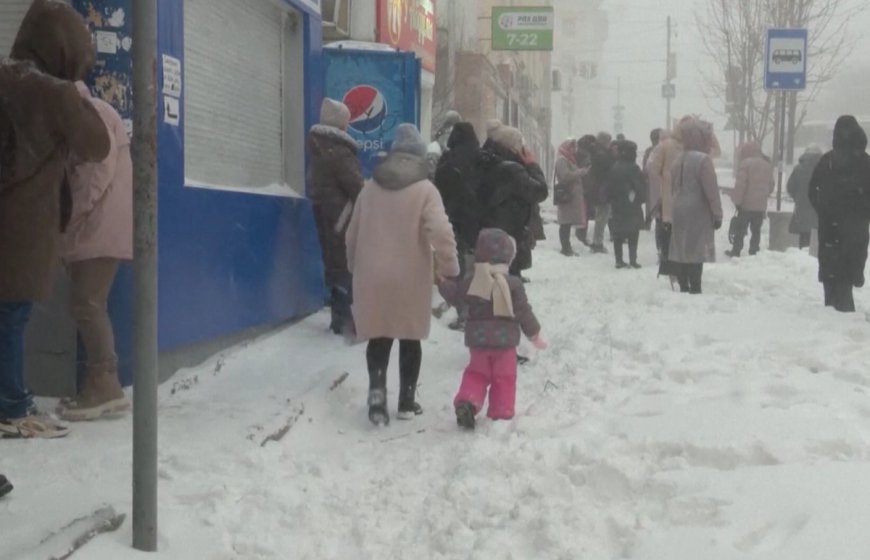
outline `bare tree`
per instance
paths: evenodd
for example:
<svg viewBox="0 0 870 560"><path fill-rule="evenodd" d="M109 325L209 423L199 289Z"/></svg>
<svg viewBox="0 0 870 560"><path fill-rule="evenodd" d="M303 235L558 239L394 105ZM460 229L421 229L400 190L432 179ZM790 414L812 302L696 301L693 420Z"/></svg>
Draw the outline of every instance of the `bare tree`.
<svg viewBox="0 0 870 560"><path fill-rule="evenodd" d="M703 77L709 98L719 100L721 104L710 108L729 117L739 134L741 142L748 140L764 141L776 129L778 96L764 89L763 79L766 29L774 27L807 27L810 31L808 50L808 86L806 91L790 95L787 103L790 137L803 120L808 106L814 102L824 86L829 83L855 46L855 38L850 32L850 20L866 8L861 0L707 0L705 8L696 12L696 21L703 34L704 48L714 63Z"/></svg>

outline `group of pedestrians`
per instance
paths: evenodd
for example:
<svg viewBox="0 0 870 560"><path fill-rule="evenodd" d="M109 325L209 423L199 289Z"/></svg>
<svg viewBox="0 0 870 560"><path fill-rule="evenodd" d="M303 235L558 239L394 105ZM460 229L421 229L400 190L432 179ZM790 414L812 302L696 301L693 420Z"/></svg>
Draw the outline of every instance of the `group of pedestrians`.
<svg viewBox="0 0 870 560"><path fill-rule="evenodd" d="M647 200L647 181L637 163L637 144L626 139L613 141L608 134L602 133L597 136L586 135L576 141L568 140L560 146L555 168L554 202L557 206L561 249L562 254L569 257L578 256L572 246L571 234L573 229L576 237L594 253L606 253L604 238L609 226L617 268L640 268L637 253L640 232L645 226L644 206ZM593 238L591 243L587 240L589 219L594 220ZM629 263L625 262L624 248L627 244Z"/></svg>
<svg viewBox="0 0 870 560"><path fill-rule="evenodd" d="M526 297L521 272L531 267L538 207L550 194L544 174L517 129L495 122L489 123L485 142L481 145L471 123L453 122L444 152L435 168L433 184L427 144L413 124L399 125L388 153L381 155L370 180L363 184L356 157L356 146L345 131L350 114L340 102L326 98L322 105L321 123L309 132L312 159L309 181L327 274L332 310L331 330L346 335L351 325L353 339L367 342L366 363L369 376L368 419L377 426L390 423L387 375L392 350L398 340L399 362L398 419L409 419L424 413L416 398L423 357L422 341L429 336L434 284L464 317L465 340L472 357L454 402L459 425L471 429L490 388L488 416L495 419L513 418L517 359L516 349L522 331L537 347L544 347L539 326Z"/></svg>
<svg viewBox="0 0 870 560"><path fill-rule="evenodd" d="M70 279L70 309L86 354L86 377L74 398L62 400L56 414L64 421L93 420L126 412L131 407L119 381L113 329L107 311L107 301L120 261L132 259L132 168L129 139L120 116L109 104L92 96L82 81L96 59L90 33L82 17L66 4L37 0L32 4L15 39L10 58L0 63L0 438L57 438L67 435L69 427L53 415L37 409L24 381L24 333L35 304L50 297L56 268L62 263Z"/></svg>
<svg viewBox="0 0 870 560"><path fill-rule="evenodd" d="M107 302L120 262L133 259L132 166L129 137L119 114L110 104L93 97L82 81L96 60L90 32L81 16L65 3L34 0L22 22L9 58L0 62L0 438L61 438L71 431L65 422L88 421L125 414L131 407L119 380L113 328L108 313ZM54 413L38 410L24 380L24 333L35 305L51 297L57 265L63 265L70 282L69 312L75 321L85 354L85 376L74 397L62 400ZM0 474L0 498L14 489L6 477Z"/></svg>

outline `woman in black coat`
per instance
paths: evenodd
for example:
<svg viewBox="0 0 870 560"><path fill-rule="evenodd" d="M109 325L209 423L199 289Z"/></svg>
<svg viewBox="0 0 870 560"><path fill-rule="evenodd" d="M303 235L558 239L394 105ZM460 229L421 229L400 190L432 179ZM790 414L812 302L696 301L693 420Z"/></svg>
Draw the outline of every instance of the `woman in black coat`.
<svg viewBox="0 0 870 560"><path fill-rule="evenodd" d="M607 184L607 195L612 214L609 226L614 239L614 250L617 268L641 268L637 261L639 234L645 223L643 206L647 198L647 186L645 177L637 162L637 145L633 142L623 141L616 144L617 160L608 177ZM628 243L629 253L629 264L625 263L623 256L623 245Z"/></svg>
<svg viewBox="0 0 870 560"><path fill-rule="evenodd" d="M865 284L864 272L870 240L870 157L866 152L868 140L866 134L853 116L842 116L835 125L832 151L824 155L816 167L810 182L809 198L819 217L819 280L824 284L825 304L841 312L854 312L853 287L861 287Z"/></svg>
<svg viewBox="0 0 870 560"><path fill-rule="evenodd" d="M463 266L464 256L471 252L475 246L480 228L480 210L477 198L480 182L478 163L480 156L480 143L472 124L465 122L459 122L453 128L447 144L448 149L440 159L435 175L435 184L441 194L445 209L455 232L460 258L460 265Z"/></svg>
<svg viewBox="0 0 870 560"><path fill-rule="evenodd" d="M521 271L531 268L534 239L529 228L534 215L536 205L542 203L549 196L549 188L542 169L523 146L518 131L503 126L495 140L492 136L484 145L478 165L481 181L478 199L481 206L481 228L500 228L513 237L517 245L517 255L511 267L511 275L520 276ZM514 134L505 134L504 129Z"/></svg>

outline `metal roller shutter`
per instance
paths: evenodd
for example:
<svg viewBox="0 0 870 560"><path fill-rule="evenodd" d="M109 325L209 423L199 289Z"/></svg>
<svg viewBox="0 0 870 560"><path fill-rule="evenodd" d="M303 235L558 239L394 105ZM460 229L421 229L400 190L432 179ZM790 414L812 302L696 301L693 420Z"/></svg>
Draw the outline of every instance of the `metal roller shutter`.
<svg viewBox="0 0 870 560"><path fill-rule="evenodd" d="M10 51L21 22L31 1L32 0L0 0L0 59L7 57Z"/></svg>
<svg viewBox="0 0 870 560"><path fill-rule="evenodd" d="M190 181L199 184L233 187L259 187L285 183L284 164L282 97L283 72L282 40L286 10L266 0L184 0L185 56L184 82L185 94L185 175Z"/></svg>

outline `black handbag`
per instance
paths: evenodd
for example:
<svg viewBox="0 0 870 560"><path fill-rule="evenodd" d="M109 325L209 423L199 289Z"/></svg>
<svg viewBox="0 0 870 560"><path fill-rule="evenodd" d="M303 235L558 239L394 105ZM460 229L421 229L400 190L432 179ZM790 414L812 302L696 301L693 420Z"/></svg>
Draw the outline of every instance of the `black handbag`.
<svg viewBox="0 0 870 560"><path fill-rule="evenodd" d="M733 245L738 235L739 225L738 215L736 215L731 218L729 225L728 236L729 242Z"/></svg>
<svg viewBox="0 0 870 560"><path fill-rule="evenodd" d="M553 198L555 206L562 205L571 203L574 198L574 189L572 184L556 184L554 187Z"/></svg>

